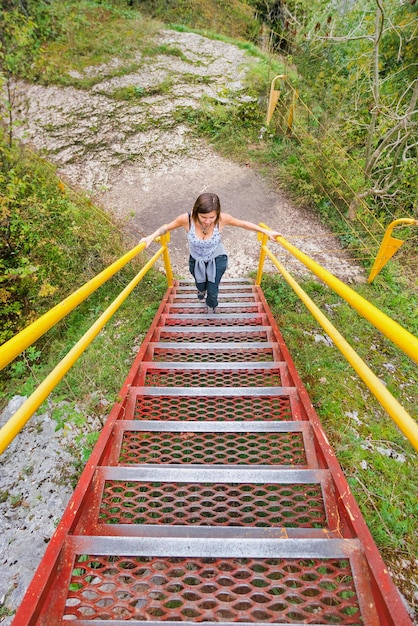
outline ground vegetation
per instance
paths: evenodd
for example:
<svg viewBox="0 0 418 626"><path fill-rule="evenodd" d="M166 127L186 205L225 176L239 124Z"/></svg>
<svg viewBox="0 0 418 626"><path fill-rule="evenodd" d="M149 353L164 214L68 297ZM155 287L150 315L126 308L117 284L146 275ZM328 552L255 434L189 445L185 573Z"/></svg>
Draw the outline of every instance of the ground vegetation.
<svg viewBox="0 0 418 626"><path fill-rule="evenodd" d="M178 121L189 125L197 137L204 137L222 154L242 163L249 163L276 185L285 188L291 197L330 225L350 254L368 270L387 224L396 217L417 217L417 106L417 6L410 2L336 3L306 2L140 2L133 0L62 1L6 0L0 12L0 64L2 87L0 154L0 330L2 342L126 251L124 227L99 208L83 190L75 190L58 178L50 164L17 142L18 125L14 113L15 82L21 79L37 84L93 88L96 75L73 71L110 62L112 58L125 55L130 62L113 68L113 78L135 64L135 51L152 56L158 52L147 37L162 27L152 17L217 38L237 37L237 45L253 48L260 60L247 77L248 100L233 102L204 97L199 108L184 107L177 112ZM331 347L290 291L275 277L266 277L263 286L305 383L375 539L410 604L416 606L416 454ZM164 289L164 277L154 272L63 382L53 398L53 416L59 429L71 423L86 431L71 448L78 464L71 477L74 481L97 435L80 416L79 403L83 402L83 412L104 420L109 402L114 402L133 355L154 315ZM102 290L2 373L1 405L16 393L29 394L57 360L63 356L133 273L130 267ZM369 328L351 310L314 281L305 281L304 287L328 312L390 389L413 413L418 383L410 360ZM407 242L372 285L358 285L360 293L417 335L416 231L405 227L400 235ZM281 73L287 74L271 124L264 121L271 79ZM131 102L152 95L125 88L115 92L115 99ZM295 88L299 94L292 128L288 128L289 112ZM181 60L181 48L171 46L162 51ZM271 44L263 53L254 47L264 41Z"/></svg>

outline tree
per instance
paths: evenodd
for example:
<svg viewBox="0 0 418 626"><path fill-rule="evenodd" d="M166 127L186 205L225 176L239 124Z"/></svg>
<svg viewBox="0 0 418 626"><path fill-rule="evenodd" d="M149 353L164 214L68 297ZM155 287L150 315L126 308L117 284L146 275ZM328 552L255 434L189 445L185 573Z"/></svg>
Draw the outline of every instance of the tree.
<svg viewBox="0 0 418 626"><path fill-rule="evenodd" d="M416 28L418 9L413 3L400 3L393 0L369 0L365 2L314 3L298 42L304 57L298 67L310 73L317 83L314 87L320 98L321 88L327 99L326 105L329 109L334 92L335 113L328 112L335 120L339 116L347 129L353 129L352 138L347 130L341 135L346 142L348 151L356 151L359 143L363 143L363 159L364 188L351 204L350 217L354 218L360 200L371 196L377 203L410 207L417 201L413 181L418 175L417 155L418 115L418 41ZM329 15L333 5L335 9L331 20ZM354 148L349 145L353 140L358 143Z"/></svg>

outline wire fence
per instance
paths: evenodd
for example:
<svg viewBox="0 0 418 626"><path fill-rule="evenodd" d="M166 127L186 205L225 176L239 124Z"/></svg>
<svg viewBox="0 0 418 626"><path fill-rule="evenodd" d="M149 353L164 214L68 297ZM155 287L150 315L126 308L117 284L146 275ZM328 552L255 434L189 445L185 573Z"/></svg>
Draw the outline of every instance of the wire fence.
<svg viewBox="0 0 418 626"><path fill-rule="evenodd" d="M383 198L378 199L381 207L378 215L374 207L370 206L360 189L373 188L373 179L364 172L364 164L343 146L336 131L326 125L304 99L299 94L286 76L280 84L280 93L273 120L277 128L294 143L298 161L308 179L314 182L315 191L321 196L320 202L327 206L326 213L336 215L341 228L321 237L331 239L336 236L346 243L351 256L358 262L373 262L381 243L384 233L390 222L401 217L415 219L415 217L402 206L396 214L393 207ZM407 227L401 231L409 249L414 249L418 244L418 232ZM329 248L325 251L339 256L343 251ZM289 115L293 115L293 124L289 133L288 122ZM305 235L295 235L291 239L301 239ZM292 110L296 100L296 111ZM314 154L315 158L309 158L309 154ZM303 150L297 148L303 146ZM325 248L318 252L324 252Z"/></svg>

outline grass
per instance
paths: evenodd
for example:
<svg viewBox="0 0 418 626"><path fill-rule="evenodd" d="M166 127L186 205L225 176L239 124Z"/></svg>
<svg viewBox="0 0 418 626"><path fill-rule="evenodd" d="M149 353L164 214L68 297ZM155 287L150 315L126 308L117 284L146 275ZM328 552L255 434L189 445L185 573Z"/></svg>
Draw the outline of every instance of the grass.
<svg viewBox="0 0 418 626"><path fill-rule="evenodd" d="M344 358L337 348L318 338L324 338L324 332L287 284L280 277L264 276L262 287L300 375L345 474L379 548L389 556L400 553L412 559L417 553L417 519L416 480L418 465L415 451ZM410 414L415 414L418 385L414 366L407 357L345 303L316 281L303 280L302 286L305 290L352 346ZM385 293L372 286L361 286L356 291L382 309L387 302Z"/></svg>
<svg viewBox="0 0 418 626"><path fill-rule="evenodd" d="M142 54L176 54L170 47L166 50L153 44L153 39L161 26L158 22L149 19L136 12L124 11L120 8L107 5L101 6L88 0L83 0L69 9L68 3L54 3L51 8L55 21L60 27L54 39L46 41L32 66L28 77L45 84L71 85L83 88L89 88L104 78L103 70L98 76L80 76L86 68L105 65L117 58L118 64L110 64L106 71L106 77L120 76L137 68ZM94 28L94 37L90 36Z"/></svg>

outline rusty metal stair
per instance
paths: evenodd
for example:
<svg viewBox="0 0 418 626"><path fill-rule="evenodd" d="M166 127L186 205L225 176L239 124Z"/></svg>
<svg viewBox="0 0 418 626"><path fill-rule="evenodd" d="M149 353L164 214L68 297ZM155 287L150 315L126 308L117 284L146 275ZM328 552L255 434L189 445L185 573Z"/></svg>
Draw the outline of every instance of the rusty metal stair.
<svg viewBox="0 0 418 626"><path fill-rule="evenodd" d="M191 282L179 281L167 292L109 419L14 622L18 626L25 624L95 624L188 623L294 624L407 625L412 623L375 547L260 289L247 280L227 280L222 284L217 314L207 314Z"/></svg>

